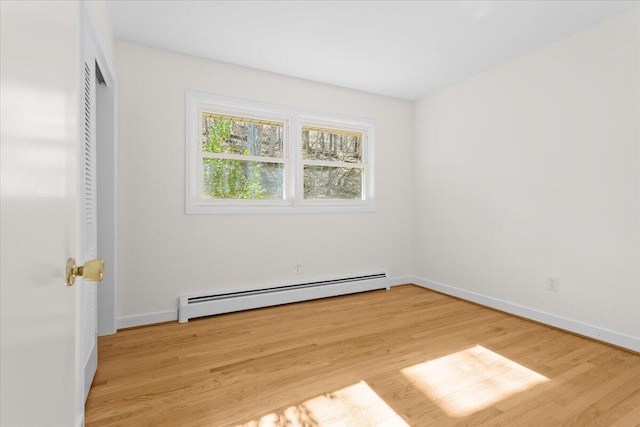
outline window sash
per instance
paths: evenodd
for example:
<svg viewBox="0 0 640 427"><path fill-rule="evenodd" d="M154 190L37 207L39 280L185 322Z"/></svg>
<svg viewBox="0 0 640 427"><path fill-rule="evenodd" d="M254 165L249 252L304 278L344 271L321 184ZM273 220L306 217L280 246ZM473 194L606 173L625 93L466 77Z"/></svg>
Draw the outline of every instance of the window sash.
<svg viewBox="0 0 640 427"><path fill-rule="evenodd" d="M207 152L201 151L201 158L214 158L228 160L250 161L274 163L288 164L287 158L274 157L262 156L240 155L236 154L216 153Z"/></svg>
<svg viewBox="0 0 640 427"><path fill-rule="evenodd" d="M330 133L338 135L362 137L364 136L362 131L357 130L339 129L328 127L309 125L304 125L300 128L302 132L307 131L316 131L326 133Z"/></svg>
<svg viewBox="0 0 640 427"><path fill-rule="evenodd" d="M302 160L301 163L303 165L319 166L323 166L341 168L353 168L366 169L368 164L359 163L341 162L328 161L306 160Z"/></svg>
<svg viewBox="0 0 640 427"><path fill-rule="evenodd" d="M196 199L198 204L212 206L251 206L258 205L265 206L276 205L280 206L291 204L288 188L289 163L288 121L286 118L268 119L258 113L248 112L238 112L238 114L226 114L208 111L207 107L198 110L198 129L202 129L204 118L210 118L235 121L247 123L278 126L282 128L282 157L261 156L227 153L219 153L204 151L201 140L196 141L198 154L197 165L197 190ZM278 164L283 164L282 180L281 184L283 189L282 198L271 198L265 199L251 198L247 199L235 198L213 198L204 196L205 185L204 180L204 159L215 159Z"/></svg>
<svg viewBox="0 0 640 427"><path fill-rule="evenodd" d="M237 115L229 115L217 113L202 111L202 117L242 122L246 123L259 124L284 127L285 123L282 121L278 121L256 118Z"/></svg>
<svg viewBox="0 0 640 427"><path fill-rule="evenodd" d="M296 145L298 149L297 159L299 163L297 174L298 179L296 187L299 196L298 205L303 206L362 206L372 204L372 187L370 183L371 168L369 162L369 128L361 127L342 126L339 122L317 121L310 118L301 120L297 137ZM361 185L361 198L355 199L304 198L304 166L319 166L339 168L361 169L362 178ZM302 147L303 143L302 132L309 130L318 131L340 135L357 136L361 138L360 157L360 163L334 161L303 159Z"/></svg>
<svg viewBox="0 0 640 427"><path fill-rule="evenodd" d="M284 159L289 157L288 140L288 119L283 118L278 120L267 119L258 115L248 112L245 114L233 115L229 115L218 113L208 112L207 109L200 109L198 120L200 129L204 128L203 123L205 118L209 118L227 120L246 123L267 125L280 127L282 131L281 140L282 138L281 157L269 156L252 156L255 157L260 157ZM198 144L198 152L202 155L214 154L215 155L237 155L249 157L249 155L229 153L219 153L203 150L202 143Z"/></svg>
<svg viewBox="0 0 640 427"><path fill-rule="evenodd" d="M280 206L287 205L291 205L291 199L288 195L288 184L286 176L288 172L286 162L280 161L275 162L270 160L265 161L248 159L246 157L239 159L233 159L217 157L201 157L198 162L197 181L197 189L196 200L201 204L211 206L224 206L228 205L243 206L262 205L260 206L276 205ZM236 160L250 162L283 164L283 180L282 184L283 190L283 198L252 199L230 198L213 198L204 196L205 182L204 184L205 177L203 172L204 168L203 158L218 158L222 160ZM277 160L283 160L278 158Z"/></svg>

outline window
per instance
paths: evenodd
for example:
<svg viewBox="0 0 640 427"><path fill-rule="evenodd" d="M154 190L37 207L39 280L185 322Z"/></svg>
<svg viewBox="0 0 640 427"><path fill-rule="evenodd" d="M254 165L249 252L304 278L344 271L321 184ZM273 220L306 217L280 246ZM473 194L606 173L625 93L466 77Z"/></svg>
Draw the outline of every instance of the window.
<svg viewBox="0 0 640 427"><path fill-rule="evenodd" d="M283 141L284 122L280 122L261 119L229 116L205 111L201 113L202 117L202 127L201 148L202 164L201 173L202 183L199 195L202 200L284 200L284 171L285 165Z"/></svg>
<svg viewBox="0 0 640 427"><path fill-rule="evenodd" d="M373 126L370 121L348 119L315 114L290 108L215 96L189 91L187 95L187 195L187 213L313 212L324 211L374 211L372 146Z"/></svg>
<svg viewBox="0 0 640 427"><path fill-rule="evenodd" d="M363 200L366 193L363 189L365 165L363 161L363 131L329 128L315 125L303 124L301 128L301 162L303 173L303 200Z"/></svg>

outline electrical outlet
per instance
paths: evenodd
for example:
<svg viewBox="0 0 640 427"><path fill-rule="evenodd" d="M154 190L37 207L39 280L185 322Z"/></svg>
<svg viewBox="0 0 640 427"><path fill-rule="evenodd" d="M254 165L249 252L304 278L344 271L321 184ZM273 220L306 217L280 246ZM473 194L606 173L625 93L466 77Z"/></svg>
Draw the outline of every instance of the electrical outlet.
<svg viewBox="0 0 640 427"><path fill-rule="evenodd" d="M302 265L300 264L296 264L294 270L294 274L298 275L302 273Z"/></svg>
<svg viewBox="0 0 640 427"><path fill-rule="evenodd" d="M547 275L547 290L558 292L559 290L559 279L557 276L553 276L549 275L548 277Z"/></svg>

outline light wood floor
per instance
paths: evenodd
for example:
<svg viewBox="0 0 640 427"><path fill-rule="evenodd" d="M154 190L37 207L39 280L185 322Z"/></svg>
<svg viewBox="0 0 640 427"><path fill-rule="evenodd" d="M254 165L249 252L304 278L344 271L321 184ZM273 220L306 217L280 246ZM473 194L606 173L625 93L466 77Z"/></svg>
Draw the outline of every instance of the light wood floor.
<svg viewBox="0 0 640 427"><path fill-rule="evenodd" d="M408 285L380 291L224 315L191 321L187 324L170 323L122 331L99 340L99 368L86 405L86 425L167 426L381 426L428 426L471 425L534 426L572 425L640 426L640 356L414 286Z"/></svg>

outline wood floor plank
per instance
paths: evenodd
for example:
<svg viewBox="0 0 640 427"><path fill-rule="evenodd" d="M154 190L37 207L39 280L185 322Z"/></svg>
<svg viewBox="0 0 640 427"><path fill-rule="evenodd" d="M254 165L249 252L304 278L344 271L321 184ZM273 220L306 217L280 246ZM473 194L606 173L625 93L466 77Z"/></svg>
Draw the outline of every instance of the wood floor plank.
<svg viewBox="0 0 640 427"><path fill-rule="evenodd" d="M225 426L296 425L319 426L339 423L350 426L371 425L450 426L501 425L606 425L637 426L640 421L640 356L593 341L408 284L390 289L204 318L184 324L170 323L126 330L99 339L99 367L86 406L86 426Z"/></svg>

